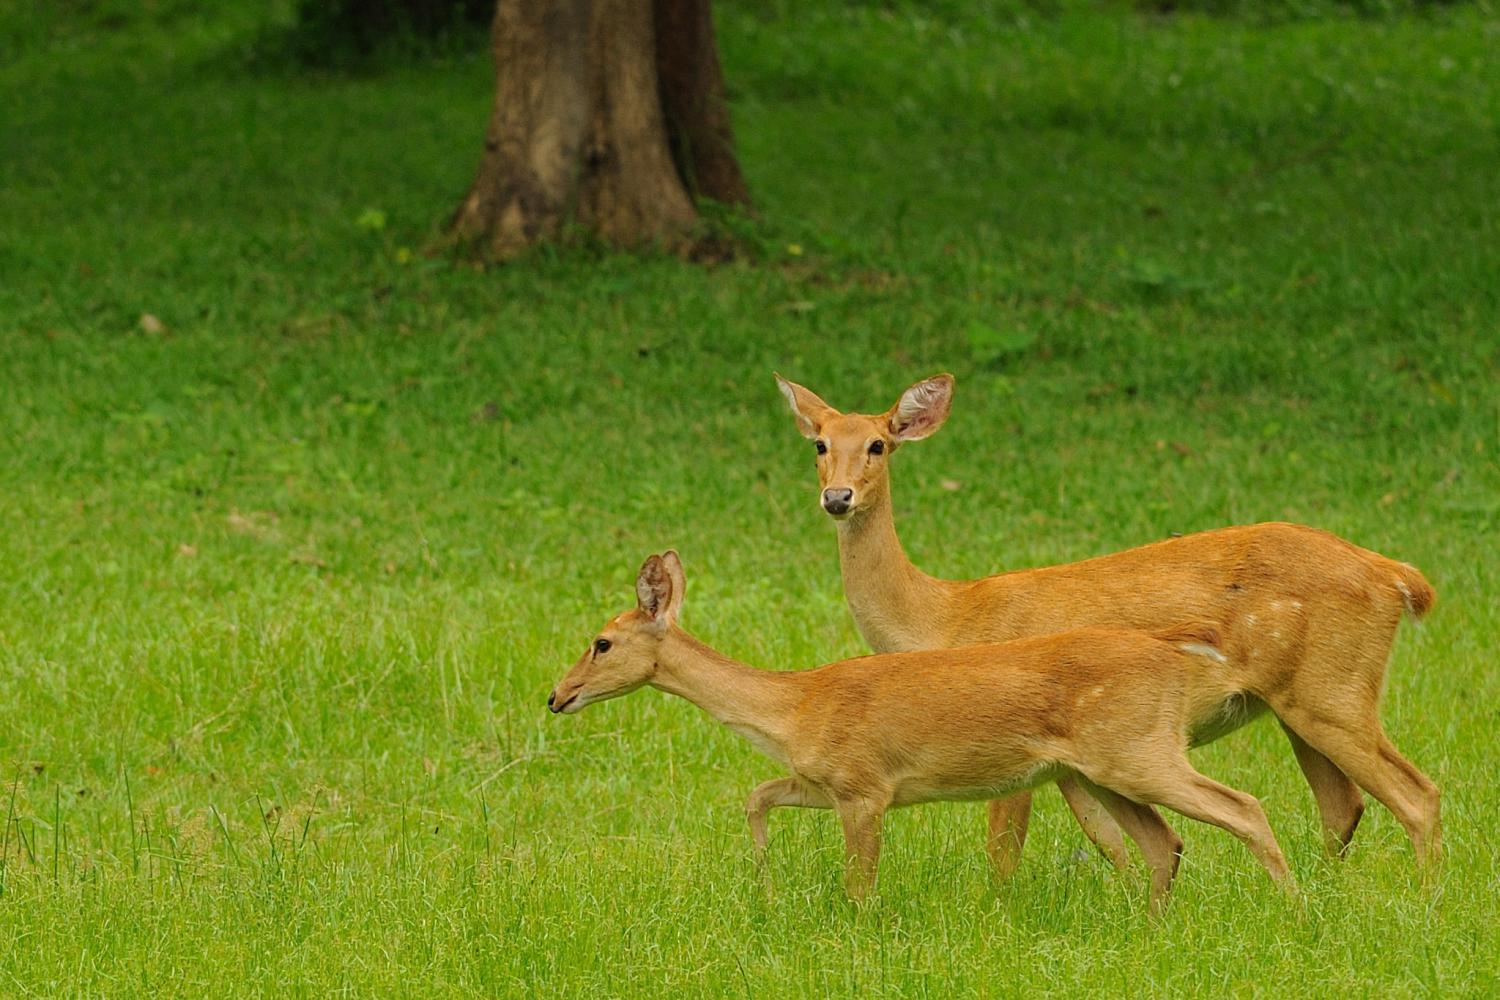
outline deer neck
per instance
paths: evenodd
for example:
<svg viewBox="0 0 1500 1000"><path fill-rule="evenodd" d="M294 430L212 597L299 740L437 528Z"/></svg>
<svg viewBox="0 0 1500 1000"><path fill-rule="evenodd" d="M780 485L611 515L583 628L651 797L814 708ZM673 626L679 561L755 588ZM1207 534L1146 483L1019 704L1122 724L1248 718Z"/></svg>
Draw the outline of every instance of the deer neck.
<svg viewBox="0 0 1500 1000"><path fill-rule="evenodd" d="M886 652L924 649L942 645L942 632L954 583L928 576L910 562L896 532L889 492L869 507L837 523L841 569L847 601L861 633L875 652Z"/></svg>
<svg viewBox="0 0 1500 1000"><path fill-rule="evenodd" d="M657 671L651 683L654 687L688 700L729 728L743 736L768 756L786 763L791 715L800 697L800 675L796 672L777 672L756 669L721 654L674 626L662 642L657 661Z"/></svg>

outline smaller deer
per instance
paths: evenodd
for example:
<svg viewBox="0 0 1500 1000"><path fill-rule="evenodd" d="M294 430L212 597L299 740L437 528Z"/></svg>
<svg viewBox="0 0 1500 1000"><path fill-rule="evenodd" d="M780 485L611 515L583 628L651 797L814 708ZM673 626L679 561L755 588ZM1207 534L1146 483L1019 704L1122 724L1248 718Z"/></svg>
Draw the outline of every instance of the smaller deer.
<svg viewBox="0 0 1500 1000"><path fill-rule="evenodd" d="M890 808L931 801L986 799L1070 777L1101 805L1137 844L1151 872L1151 912L1160 911L1177 869L1183 843L1152 806L1158 805L1227 830L1243 841L1276 882L1291 885L1290 871L1256 798L1197 773L1185 754L1195 731L1212 724L1224 705L1236 695L1211 625L1186 625L1154 634L1120 629L1093 628L963 648L873 655L794 672L760 671L723 656L677 627L686 580L675 550L647 558L636 581L638 607L612 618L547 698L552 713L572 713L648 684L693 702L793 773L757 786L746 809L757 856L767 847L766 812L777 805L828 808L839 814L846 842L845 889L852 898L862 898L875 884L884 813Z"/></svg>

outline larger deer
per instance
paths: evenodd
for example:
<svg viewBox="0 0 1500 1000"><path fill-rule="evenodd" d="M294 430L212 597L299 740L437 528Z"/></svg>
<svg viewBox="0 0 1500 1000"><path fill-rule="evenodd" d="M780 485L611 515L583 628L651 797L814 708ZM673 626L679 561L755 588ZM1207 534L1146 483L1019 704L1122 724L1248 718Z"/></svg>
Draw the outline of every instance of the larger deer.
<svg viewBox="0 0 1500 1000"><path fill-rule="evenodd" d="M691 701L792 771L792 776L762 783L750 796L747 813L757 854L766 847L765 813L775 804L834 809L846 839L845 887L852 898L863 896L875 883L883 817L888 808L930 801L975 799L1065 778L1087 791L1137 842L1151 871L1151 909L1160 909L1177 868L1182 842L1151 806L1157 804L1229 831L1241 839L1276 881L1291 885L1287 865L1256 798L1208 779L1193 768L1184 753L1194 731L1214 725L1223 703L1239 694L1209 626L1180 625L1156 635L1116 629L1086 629L1004 643L859 658L804 671L774 672L754 669L714 651L677 627L686 580L675 551L648 557L637 576L637 607L611 619L547 698L552 713L570 713L648 684Z"/></svg>
<svg viewBox="0 0 1500 1000"><path fill-rule="evenodd" d="M1154 631L1188 619L1219 623L1227 657L1245 699L1227 702L1221 722L1195 735L1203 743L1239 727L1269 706L1281 723L1318 805L1327 850L1336 856L1346 848L1364 810L1361 787L1390 809L1408 833L1419 861L1434 860L1440 852L1439 791L1431 781L1397 752L1383 730L1378 713L1391 646L1403 611L1419 619L1433 605L1435 592L1419 571L1322 531L1292 524L1267 523L1192 534L1076 563L959 581L932 577L911 564L898 538L892 516L888 461L899 445L933 435L949 415L954 379L945 373L913 384L884 414L843 414L800 385L775 376L802 433L815 443L821 508L835 519L846 598L862 635L876 652L932 649L1052 633L1083 626L1122 626ZM1008 875L1018 863L1029 820L1030 794L1024 792L991 802L987 848L997 874ZM1128 863L1119 827L1076 783L1065 777L1057 784L1085 832L1118 867Z"/></svg>

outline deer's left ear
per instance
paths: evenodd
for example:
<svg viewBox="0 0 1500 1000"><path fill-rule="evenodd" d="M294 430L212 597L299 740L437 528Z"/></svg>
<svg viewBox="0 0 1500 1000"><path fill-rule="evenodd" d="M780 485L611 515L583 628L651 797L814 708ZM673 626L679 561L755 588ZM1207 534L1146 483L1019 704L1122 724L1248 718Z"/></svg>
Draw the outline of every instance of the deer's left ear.
<svg viewBox="0 0 1500 1000"><path fill-rule="evenodd" d="M647 616L658 629L664 629L675 622L680 611L685 584L680 560L674 550L669 550L665 555L652 555L642 565L636 584L639 610Z"/></svg>
<svg viewBox="0 0 1500 1000"><path fill-rule="evenodd" d="M680 558L675 549L670 549L662 554L662 563L671 581L672 591L666 610L666 616L669 623L675 624L679 617L685 596L686 585L684 569Z"/></svg>
<svg viewBox="0 0 1500 1000"><path fill-rule="evenodd" d="M946 420L949 414L955 380L952 375L944 373L925 379L910 386L886 415L892 437L897 442L920 440L936 432Z"/></svg>

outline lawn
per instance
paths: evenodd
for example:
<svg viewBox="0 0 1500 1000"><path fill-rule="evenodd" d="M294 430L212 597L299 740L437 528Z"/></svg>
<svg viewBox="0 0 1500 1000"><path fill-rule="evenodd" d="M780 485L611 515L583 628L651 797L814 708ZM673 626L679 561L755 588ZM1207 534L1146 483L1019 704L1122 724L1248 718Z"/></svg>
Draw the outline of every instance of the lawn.
<svg viewBox="0 0 1500 1000"><path fill-rule="evenodd" d="M1413 16L1264 20L1135 15L1118 8L744 3L717 12L742 156L761 210L755 258L715 268L572 249L486 272L422 254L475 167L490 75L481 54L324 75L249 56L267 31L255 11L199 14L188 4L74 4L46 16L0 2L0 428L0 792L0 990L11 995L1013 995L1035 992L1493 995L1500 987L1498 746L1500 629L1500 15L1463 4ZM916 563L949 578L1068 561L1215 525L1284 518L1320 526L1425 570L1440 597L1425 625L1401 629L1383 713L1394 743L1444 789L1445 865L1424 885L1398 823L1373 803L1347 859L1323 860L1312 799L1276 726L1264 721L1193 755L1203 772L1260 796L1303 889L1288 901L1228 835L1178 818L1187 853L1171 909L1153 925L1140 880L1111 876L1049 790L1040 793L1022 871L997 887L983 862L980 806L935 804L890 816L878 901L852 908L837 890L843 842L828 813L775 813L767 879L757 877L741 809L746 793L778 768L689 706L649 690L563 719L545 712L545 695L607 617L632 605L634 572L646 553L677 546L690 578L684 625L731 656L785 670L864 652L842 599L832 524L815 507L812 459L771 379L774 368L848 409L883 409L914 378L947 369L959 378L952 420L893 459L898 525Z"/></svg>

